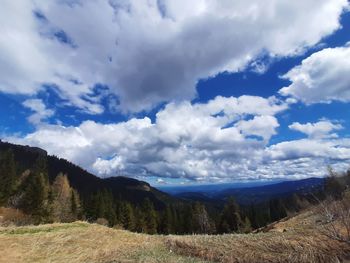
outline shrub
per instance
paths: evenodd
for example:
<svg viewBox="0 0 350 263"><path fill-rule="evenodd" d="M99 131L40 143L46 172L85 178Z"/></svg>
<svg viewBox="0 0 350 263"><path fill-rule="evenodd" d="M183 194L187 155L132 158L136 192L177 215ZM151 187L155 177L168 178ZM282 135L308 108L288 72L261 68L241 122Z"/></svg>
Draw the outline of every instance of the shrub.
<svg viewBox="0 0 350 263"><path fill-rule="evenodd" d="M21 211L17 209L11 208L6 208L2 207L1 209L0 207L0 225L5 226L13 225L20 226L31 224L34 223L31 221L33 221L31 217L30 216L25 214Z"/></svg>
<svg viewBox="0 0 350 263"><path fill-rule="evenodd" d="M330 238L336 240L343 242L350 243L350 192L345 192L341 200L327 200L321 204L322 213L324 222L324 234Z"/></svg>
<svg viewBox="0 0 350 263"><path fill-rule="evenodd" d="M108 226L109 224L108 220L107 220L104 218L99 218L94 222L97 224L105 226Z"/></svg>

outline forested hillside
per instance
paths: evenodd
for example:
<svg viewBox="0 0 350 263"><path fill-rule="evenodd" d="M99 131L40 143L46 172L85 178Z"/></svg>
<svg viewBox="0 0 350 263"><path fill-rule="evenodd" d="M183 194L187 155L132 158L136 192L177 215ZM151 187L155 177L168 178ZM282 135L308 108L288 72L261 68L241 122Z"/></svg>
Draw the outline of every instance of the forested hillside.
<svg viewBox="0 0 350 263"><path fill-rule="evenodd" d="M229 197L217 203L205 200L192 202L187 200L174 198L152 187L147 183L124 177L115 177L104 179L99 178L66 160L48 155L43 149L0 142L0 206L5 207L6 214L2 220L21 225L32 223L71 222L77 220L84 220L122 228L133 231L153 234L158 233L170 234L203 233L246 233L292 214L316 202L315 196L319 199L324 198L325 192L319 188L314 192L298 194L294 194L257 203L253 202L246 205L238 205L233 197ZM330 188L335 195L341 190L337 180L327 180L325 191Z"/></svg>

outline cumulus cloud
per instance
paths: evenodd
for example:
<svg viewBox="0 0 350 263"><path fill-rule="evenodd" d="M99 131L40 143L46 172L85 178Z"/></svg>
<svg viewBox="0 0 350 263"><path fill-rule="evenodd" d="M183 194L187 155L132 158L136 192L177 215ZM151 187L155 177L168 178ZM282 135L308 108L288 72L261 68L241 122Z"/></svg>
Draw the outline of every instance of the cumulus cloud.
<svg viewBox="0 0 350 263"><path fill-rule="evenodd" d="M109 176L119 174L132 176L139 175L145 176L150 175L197 180L227 179L233 176L248 178L253 175L248 172L256 169L256 165L270 137L275 134L278 123L275 115L287 109L288 105L272 97L266 99L252 96L243 96L236 98L218 97L206 103L191 104L187 101L167 104L164 109L158 112L154 124L149 118L135 119L115 124L103 124L92 121L86 121L77 127L66 127L58 125L48 125L40 127L36 132L29 134L22 138L18 137L6 138L10 141L42 147L50 153L66 158L101 176Z"/></svg>
<svg viewBox="0 0 350 263"><path fill-rule="evenodd" d="M350 155L349 140L345 139L337 140L339 139L322 140L316 139L300 139L302 140L288 141L279 143L275 145L270 146L268 150L268 156L275 160L288 160L308 158L312 159L316 159L320 158L323 159L348 161L350 159Z"/></svg>
<svg viewBox="0 0 350 263"><path fill-rule="evenodd" d="M28 99L23 102L23 106L30 109L33 113L28 117L28 121L33 124L36 125L40 124L42 121L54 115L54 111L50 109L47 109L45 105L41 99Z"/></svg>
<svg viewBox="0 0 350 263"><path fill-rule="evenodd" d="M295 122L287 127L291 128L290 129L298 131L303 133L307 135L312 138L338 137L336 133L330 133L337 130L343 129L343 126L340 124L336 124L331 122L327 120L323 120L315 123L310 123L302 124L298 122Z"/></svg>
<svg viewBox="0 0 350 263"><path fill-rule="evenodd" d="M212 0L180 1L161 0L141 1L126 0L48 1L43 0L19 1L6 0L1 4L0 19L2 30L0 37L0 90L8 93L32 95L48 86L54 87L62 98L68 103L93 114L101 113L105 110L100 104L101 97L94 93L95 84L103 84L109 86L109 92L119 97L120 101L119 109L134 112L151 108L159 102L194 98L196 92L195 85L200 78L206 78L225 71L234 72L242 70L249 64L261 65L253 62L262 52L271 56L292 56L317 43L324 37L332 33L340 27L339 20L340 15L349 5L348 0L266 1L216 1ZM258 71L265 70L258 66Z"/></svg>
<svg viewBox="0 0 350 263"><path fill-rule="evenodd" d="M261 136L263 139L268 141L271 137L271 136L276 134L276 128L280 126L279 125L278 120L273 116L257 116L250 120L243 120L237 123L236 127L237 127L241 130L243 134L253 135L257 136Z"/></svg>
<svg viewBox="0 0 350 263"><path fill-rule="evenodd" d="M308 138L298 140L286 141L270 145L270 138L275 134L279 125L276 115L288 109L288 104L273 97L265 98L251 96L231 97L227 98L220 96L206 103L191 103L187 101L168 104L156 114L154 123L148 118L134 118L127 121L113 124L104 124L92 121L86 121L77 126L46 125L38 127L37 131L22 137L7 137L6 139L12 142L42 147L50 153L63 157L80 165L92 172L102 177L117 175L124 175L133 177L158 176L158 178L182 178L186 180L217 182L236 180L290 178L301 178L326 175L326 165L332 165L337 169L347 169L350 162L350 140L337 138L331 135L333 131L340 129L340 125L324 120L314 123L292 123L289 128L304 132Z"/></svg>
<svg viewBox="0 0 350 263"><path fill-rule="evenodd" d="M313 54L309 57L303 60L301 64L292 69L286 74L283 77L291 81L290 85L281 89L280 94L287 96L291 96L307 104L318 103L328 103L332 101L350 102L350 47L348 44L347 46L334 48L327 48Z"/></svg>

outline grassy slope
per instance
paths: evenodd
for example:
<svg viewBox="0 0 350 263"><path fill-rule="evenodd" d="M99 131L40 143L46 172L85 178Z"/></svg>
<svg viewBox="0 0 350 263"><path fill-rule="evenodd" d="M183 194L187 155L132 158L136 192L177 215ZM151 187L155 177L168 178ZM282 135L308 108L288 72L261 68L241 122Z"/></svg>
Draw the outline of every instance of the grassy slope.
<svg viewBox="0 0 350 263"><path fill-rule="evenodd" d="M240 235L236 234L211 236L206 235L170 236L153 236L112 229L98 225L79 222L68 224L56 224L39 226L6 228L0 228L0 262L201 262L205 260L211 262L336 262L336 257L343 258L350 253L350 248L341 243L330 240L320 234L320 227L316 213L312 209L283 222L279 222L270 227L268 232L263 232L255 234Z"/></svg>
<svg viewBox="0 0 350 263"><path fill-rule="evenodd" d="M177 253L184 255L199 257L203 259L215 262L245 262L249 263L268 262L315 262L339 262L338 259L350 262L350 246L337 241L331 240L324 235L317 208L313 208L287 220L270 225L267 229L268 232L262 232L254 234L232 234L212 236L175 236L168 239L168 247Z"/></svg>
<svg viewBox="0 0 350 263"><path fill-rule="evenodd" d="M132 233L127 231L111 229L100 225L77 222L69 224L57 224L27 227L5 228L0 228L0 263L14 262L110 262L204 262L199 260L175 254L166 247L163 237Z"/></svg>

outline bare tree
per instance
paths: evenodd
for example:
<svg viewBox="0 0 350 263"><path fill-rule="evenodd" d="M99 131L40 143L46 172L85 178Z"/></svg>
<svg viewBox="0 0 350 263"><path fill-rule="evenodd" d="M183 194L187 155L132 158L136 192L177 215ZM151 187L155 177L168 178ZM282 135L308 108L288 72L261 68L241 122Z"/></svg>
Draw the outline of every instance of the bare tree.
<svg viewBox="0 0 350 263"><path fill-rule="evenodd" d="M323 227L323 233L329 238L350 244L350 192L346 191L340 200L335 200L331 198L320 203L321 209L321 214L324 222Z"/></svg>

